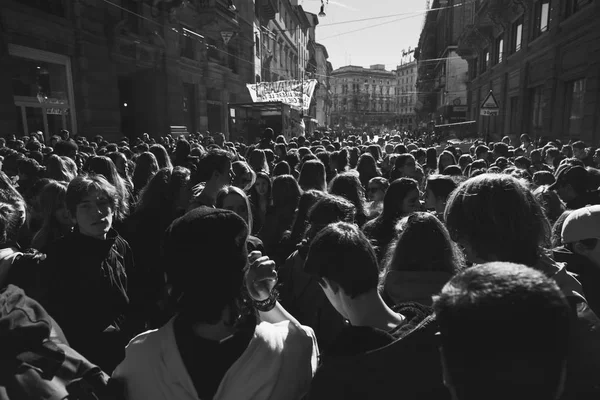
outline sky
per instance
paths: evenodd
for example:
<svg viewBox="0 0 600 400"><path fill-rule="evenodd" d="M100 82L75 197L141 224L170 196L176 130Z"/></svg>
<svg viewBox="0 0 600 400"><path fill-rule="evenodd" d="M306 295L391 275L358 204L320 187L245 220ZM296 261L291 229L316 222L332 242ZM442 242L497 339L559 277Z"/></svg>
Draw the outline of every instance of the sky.
<svg viewBox="0 0 600 400"><path fill-rule="evenodd" d="M334 70L346 65L354 65L366 67L375 64L385 64L387 70L391 70L401 63L403 50L414 49L418 44L420 33L425 19L426 0L330 0L325 6L326 17L319 17L319 24L316 29L316 41L326 46ZM321 0L300 0L299 2L306 11L318 14L321 6ZM376 18L371 20L358 22L348 22L369 18ZM408 62L408 57L403 60Z"/></svg>

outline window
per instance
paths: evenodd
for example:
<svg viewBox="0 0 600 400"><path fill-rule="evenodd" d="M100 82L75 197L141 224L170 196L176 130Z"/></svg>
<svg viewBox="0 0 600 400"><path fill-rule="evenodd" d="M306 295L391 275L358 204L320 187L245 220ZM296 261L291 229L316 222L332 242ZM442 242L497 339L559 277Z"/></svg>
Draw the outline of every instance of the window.
<svg viewBox="0 0 600 400"><path fill-rule="evenodd" d="M580 136L582 133L584 113L584 99L586 88L586 83L585 78L567 83L567 93L569 116L568 124L569 122L568 132L570 136Z"/></svg>
<svg viewBox="0 0 600 400"><path fill-rule="evenodd" d="M504 43L504 36L502 35L497 38L496 39L495 52L496 50L495 56L495 60L497 64L502 63L503 59Z"/></svg>
<svg viewBox="0 0 600 400"><path fill-rule="evenodd" d="M541 129L543 125L543 87L539 86L532 89L531 90L532 105L531 120L531 126L532 130Z"/></svg>
<svg viewBox="0 0 600 400"><path fill-rule="evenodd" d="M566 12L567 16L569 16L575 13L576 13L586 6L592 4L593 0L567 0L566 3L566 8L567 6Z"/></svg>
<svg viewBox="0 0 600 400"><path fill-rule="evenodd" d="M195 40L189 35L185 33L181 36L180 52L180 56L183 57L193 60L195 59L194 54L195 56L194 48L195 44Z"/></svg>
<svg viewBox="0 0 600 400"><path fill-rule="evenodd" d="M483 53L483 63L482 61L481 69L482 73L487 71L487 70L489 67L490 56L489 49L485 49Z"/></svg>
<svg viewBox="0 0 600 400"><path fill-rule="evenodd" d="M548 30L549 26L550 18L550 0L541 0L535 3L535 18L534 37L537 37Z"/></svg>
<svg viewBox="0 0 600 400"><path fill-rule="evenodd" d="M512 53L513 53L517 52L521 50L522 43L523 23L523 17L521 16L513 25L513 32Z"/></svg>

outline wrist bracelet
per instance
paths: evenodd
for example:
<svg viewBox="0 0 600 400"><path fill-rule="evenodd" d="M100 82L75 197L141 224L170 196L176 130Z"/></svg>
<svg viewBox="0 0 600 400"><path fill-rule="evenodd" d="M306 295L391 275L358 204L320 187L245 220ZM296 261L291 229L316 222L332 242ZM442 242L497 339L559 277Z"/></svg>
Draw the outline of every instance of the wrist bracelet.
<svg viewBox="0 0 600 400"><path fill-rule="evenodd" d="M252 303L255 309L261 312L268 312L272 310L275 306L277 302L278 298L278 293L275 289L271 292L270 296L266 299L261 301L252 300Z"/></svg>

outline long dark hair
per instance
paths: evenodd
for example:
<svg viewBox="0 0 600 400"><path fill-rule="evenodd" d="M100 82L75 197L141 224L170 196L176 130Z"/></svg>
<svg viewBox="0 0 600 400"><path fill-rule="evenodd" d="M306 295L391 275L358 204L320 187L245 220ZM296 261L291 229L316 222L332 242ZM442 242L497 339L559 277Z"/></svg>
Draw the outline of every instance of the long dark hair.
<svg viewBox="0 0 600 400"><path fill-rule="evenodd" d="M460 251L455 243L451 240L449 232L441 221L435 215L425 212L416 212L400 220L398 224L399 237L390 244L387 255L385 265L387 271L434 271L454 274L464 266L464 261ZM427 246L428 250L423 252L423 245Z"/></svg>

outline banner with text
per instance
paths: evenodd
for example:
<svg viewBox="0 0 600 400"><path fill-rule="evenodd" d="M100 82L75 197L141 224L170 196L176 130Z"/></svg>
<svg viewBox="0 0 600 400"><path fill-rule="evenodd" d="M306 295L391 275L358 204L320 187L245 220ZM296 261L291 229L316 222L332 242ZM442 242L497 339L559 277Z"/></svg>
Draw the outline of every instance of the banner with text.
<svg viewBox="0 0 600 400"><path fill-rule="evenodd" d="M294 80L271 82L263 82L255 84L247 84L248 89L252 98L253 102L282 102L288 104L294 108L299 109L303 108L304 112L308 110L317 83L316 79L302 81Z"/></svg>

